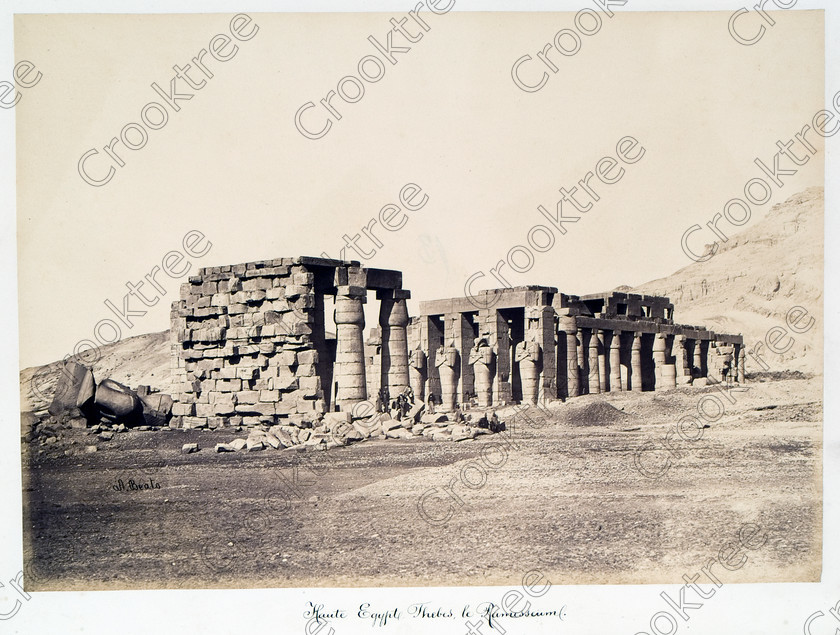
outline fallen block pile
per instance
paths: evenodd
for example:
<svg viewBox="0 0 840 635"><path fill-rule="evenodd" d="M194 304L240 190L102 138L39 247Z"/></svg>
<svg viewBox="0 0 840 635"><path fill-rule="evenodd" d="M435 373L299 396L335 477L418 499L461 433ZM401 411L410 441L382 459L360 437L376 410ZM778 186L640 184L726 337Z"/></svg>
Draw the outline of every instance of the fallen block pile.
<svg viewBox="0 0 840 635"><path fill-rule="evenodd" d="M504 430L506 425L499 421L495 412L463 413L458 411L448 414L418 414L416 418L404 417L398 420L385 413L353 420L349 412L333 412L324 414L322 419L310 428L286 425L261 426L249 429L248 437L214 445L214 452L260 451L267 449L330 449L370 439L412 439L420 437L429 437L436 441L462 441ZM200 450L198 443L187 443L182 448L182 453L189 454Z"/></svg>
<svg viewBox="0 0 840 635"><path fill-rule="evenodd" d="M92 433L100 433L101 440L108 440L116 432L121 432L129 428L144 430L156 429L168 425L174 400L168 395L154 391L148 386L139 386L136 391L109 378L97 383L90 369L70 360L60 371L53 399L48 408L49 416L41 420L34 416L23 421L23 437L27 442L40 437L43 444L55 443L62 429L86 429Z"/></svg>

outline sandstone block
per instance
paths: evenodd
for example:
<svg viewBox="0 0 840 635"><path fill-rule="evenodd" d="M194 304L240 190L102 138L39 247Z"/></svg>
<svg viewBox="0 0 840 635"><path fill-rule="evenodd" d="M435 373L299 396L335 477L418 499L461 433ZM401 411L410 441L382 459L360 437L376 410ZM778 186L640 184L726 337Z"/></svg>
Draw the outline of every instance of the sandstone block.
<svg viewBox="0 0 840 635"><path fill-rule="evenodd" d="M245 439L238 438L234 440L229 444L233 449L235 451L240 451L246 447L247 443Z"/></svg>
<svg viewBox="0 0 840 635"><path fill-rule="evenodd" d="M194 453L199 451L199 447L197 443L186 443L188 444L183 444L181 449L181 453L184 454Z"/></svg>

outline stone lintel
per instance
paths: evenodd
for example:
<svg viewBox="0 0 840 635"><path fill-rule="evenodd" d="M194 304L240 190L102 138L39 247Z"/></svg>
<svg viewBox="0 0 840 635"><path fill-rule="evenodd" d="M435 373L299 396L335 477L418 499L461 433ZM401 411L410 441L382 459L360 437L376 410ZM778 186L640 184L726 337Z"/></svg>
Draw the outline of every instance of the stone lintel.
<svg viewBox="0 0 840 635"><path fill-rule="evenodd" d="M367 268L367 288L374 290L394 290L402 288L402 273L399 271L374 268Z"/></svg>

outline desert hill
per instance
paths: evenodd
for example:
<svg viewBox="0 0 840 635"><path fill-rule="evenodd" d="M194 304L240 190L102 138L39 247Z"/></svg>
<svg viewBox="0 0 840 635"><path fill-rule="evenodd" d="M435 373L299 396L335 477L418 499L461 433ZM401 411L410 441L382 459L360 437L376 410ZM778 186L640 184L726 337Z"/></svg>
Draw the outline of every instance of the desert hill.
<svg viewBox="0 0 840 635"><path fill-rule="evenodd" d="M674 318L678 323L701 324L719 332L743 333L749 351L774 326L784 326L787 310L797 305L805 308L817 321L805 334L793 334L795 341L789 351L780 356L766 350L765 359L771 371L796 370L822 373L824 203L822 187L813 187L789 197L784 203L775 205L762 220L750 221L742 232L729 234L730 224L721 221L720 227L730 238L725 242L719 242L718 252L706 262L695 262L666 277L634 287L633 292L668 296L675 305ZM759 370L758 364L747 359L748 370ZM783 338L778 345L782 347L790 340ZM704 236L713 236L710 230L704 229Z"/></svg>

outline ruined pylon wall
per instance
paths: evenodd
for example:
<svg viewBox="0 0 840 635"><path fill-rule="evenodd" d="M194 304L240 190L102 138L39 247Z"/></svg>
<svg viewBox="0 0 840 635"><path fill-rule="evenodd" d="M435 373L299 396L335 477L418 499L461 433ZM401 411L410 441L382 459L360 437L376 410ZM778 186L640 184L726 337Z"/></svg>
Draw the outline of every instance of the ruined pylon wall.
<svg viewBox="0 0 840 635"><path fill-rule="evenodd" d="M175 384L172 426L195 427L252 426L282 422L297 424L310 421L325 410L324 394L316 368L318 353L313 337L316 317L315 275L291 257L243 264L204 268L180 287L181 299L173 303L171 315L171 335Z"/></svg>

